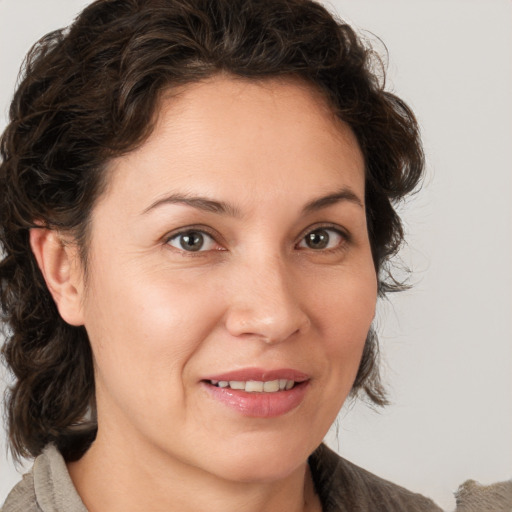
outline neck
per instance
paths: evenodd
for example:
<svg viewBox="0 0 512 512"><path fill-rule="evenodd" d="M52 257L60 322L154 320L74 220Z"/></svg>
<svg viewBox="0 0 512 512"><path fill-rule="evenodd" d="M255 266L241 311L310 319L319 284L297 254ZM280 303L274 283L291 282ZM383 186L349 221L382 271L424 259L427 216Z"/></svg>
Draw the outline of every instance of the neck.
<svg viewBox="0 0 512 512"><path fill-rule="evenodd" d="M205 510L212 512L275 512L285 510L289 512L310 512L322 510L314 489L307 461L285 477L276 481L252 482L227 480L160 453L153 447L133 449L134 443L114 442L99 430L96 440L82 458L68 466L72 480L89 512L128 512L140 510L194 512Z"/></svg>

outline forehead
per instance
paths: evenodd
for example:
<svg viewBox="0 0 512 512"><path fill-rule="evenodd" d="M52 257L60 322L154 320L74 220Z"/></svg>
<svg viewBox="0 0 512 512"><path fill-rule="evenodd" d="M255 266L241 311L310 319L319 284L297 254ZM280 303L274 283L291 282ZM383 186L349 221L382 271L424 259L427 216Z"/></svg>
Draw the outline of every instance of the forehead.
<svg viewBox="0 0 512 512"><path fill-rule="evenodd" d="M212 135L219 138L229 135L234 145L241 139L247 140L249 134L260 137L255 142L260 142L258 151L265 150L261 143L266 142L270 150L274 144L291 144L300 140L298 136L308 132L308 138L314 137L315 142L340 142L345 146L351 146L356 154L360 150L355 137L349 126L340 119L324 94L315 86L298 77L281 77L255 80L233 76L228 74L219 74L202 81L166 91L162 95L156 114L156 130L162 134L166 132L170 136L193 132L198 135L203 134L207 140ZM285 127L277 140L272 138L275 131ZM173 134L173 126L177 127Z"/></svg>
<svg viewBox="0 0 512 512"><path fill-rule="evenodd" d="M316 195L347 185L362 192L364 188L364 161L356 138L350 128L338 118L321 93L314 87L301 81L290 79L268 79L255 81L219 75L207 80L167 91L163 94L157 108L154 129L144 144L133 152L116 159L110 165L111 179L119 190L130 183L141 182L135 187L139 196L145 193L156 195L178 188L187 192L220 195L232 193L244 196L238 188L242 186L254 196L260 194L277 196L284 191L306 196L313 188Z"/></svg>

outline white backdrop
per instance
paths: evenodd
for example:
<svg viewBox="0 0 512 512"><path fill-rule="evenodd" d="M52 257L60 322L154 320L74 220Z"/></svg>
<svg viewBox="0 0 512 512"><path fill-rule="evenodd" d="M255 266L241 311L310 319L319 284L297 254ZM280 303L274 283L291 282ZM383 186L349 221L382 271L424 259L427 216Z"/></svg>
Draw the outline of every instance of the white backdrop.
<svg viewBox="0 0 512 512"><path fill-rule="evenodd" d="M455 508L452 493L463 480L472 478L484 483L512 478L512 78L512 2L508 0L334 0L327 3L349 22L382 38L389 51L389 85L413 107L422 125L429 172L422 192L403 209L409 243L401 257L414 269L414 288L381 305L377 321L381 337L386 381L394 404L378 414L359 404L341 411L337 436L334 428L327 441L348 459L390 480L434 498L446 511ZM0 130L5 127L9 102L20 62L32 43L46 32L69 23L88 0L0 0ZM0 435L0 504L19 477L6 454L4 431Z"/></svg>

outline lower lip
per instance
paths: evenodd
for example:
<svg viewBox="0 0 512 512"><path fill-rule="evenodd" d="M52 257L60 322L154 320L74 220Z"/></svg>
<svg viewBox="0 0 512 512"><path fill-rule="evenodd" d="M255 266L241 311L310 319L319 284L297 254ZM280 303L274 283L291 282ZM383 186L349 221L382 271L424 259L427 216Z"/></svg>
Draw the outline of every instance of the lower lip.
<svg viewBox="0 0 512 512"><path fill-rule="evenodd" d="M234 390L230 388L221 388L205 382L203 384L210 396L247 417L262 418L273 418L286 414L299 406L304 399L307 390L309 386L309 381L305 381L296 384L292 389L270 393L260 392L246 392L242 390Z"/></svg>

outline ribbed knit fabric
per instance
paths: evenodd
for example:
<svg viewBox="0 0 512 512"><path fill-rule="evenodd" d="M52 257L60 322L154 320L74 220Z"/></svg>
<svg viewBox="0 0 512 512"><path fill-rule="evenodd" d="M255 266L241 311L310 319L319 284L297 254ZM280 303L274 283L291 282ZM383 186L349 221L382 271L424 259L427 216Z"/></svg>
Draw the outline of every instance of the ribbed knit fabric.
<svg viewBox="0 0 512 512"><path fill-rule="evenodd" d="M15 486L7 498L0 512L88 512L80 498L72 482L63 458L54 445L48 445L36 459L30 472L24 475L22 481Z"/></svg>
<svg viewBox="0 0 512 512"><path fill-rule="evenodd" d="M322 444L309 458L309 462L316 490L319 495L323 508L323 512L438 512L443 511L433 501L419 494L413 493L404 488L378 477L342 458Z"/></svg>

